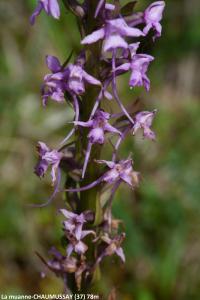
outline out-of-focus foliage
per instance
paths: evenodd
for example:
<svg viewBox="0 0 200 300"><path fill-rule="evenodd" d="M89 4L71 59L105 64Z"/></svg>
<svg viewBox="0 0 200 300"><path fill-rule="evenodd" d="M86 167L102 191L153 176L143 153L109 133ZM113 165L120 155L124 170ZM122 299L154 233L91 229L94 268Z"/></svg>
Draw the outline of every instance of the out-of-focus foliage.
<svg viewBox="0 0 200 300"><path fill-rule="evenodd" d="M154 125L157 136L157 142L144 141L141 136L130 137L120 150L125 157L133 153L135 169L142 172L142 186L133 194L122 186L114 204L114 217L123 219L127 237L124 246L127 259L126 266L121 265L118 259L106 259L104 263L104 272L98 287L106 295L115 286L119 299L153 300L160 299L200 300L200 197L199 172L200 124L199 89L200 15L200 4L198 0L168 0L163 24L163 37L154 45L150 40L145 50L152 52L156 59L151 67L150 74L152 89L148 95L141 89L129 91L126 79L121 82L121 93L127 104L140 96L141 105L147 109L155 108L159 109ZM63 11L59 22L42 15L38 18L35 26L31 28L27 22L36 1L9 0L1 0L0 5L1 26L0 31L1 42L0 47L0 158L1 165L0 212L0 292L15 293L52 292L60 292L62 288L61 282L50 274L42 280L40 276L43 267L33 251L37 251L46 256L49 248L53 243L59 245L61 233L59 214L55 214L56 209L63 206L63 201L58 197L49 207L40 209L27 207L29 203L44 202L52 189L48 177L40 182L32 172L36 159L34 147L37 140L43 140L54 147L68 130L67 121L72 118L72 109L51 103L46 109L42 109L39 93L42 77L47 71L44 60L46 54L56 55L64 61L72 49L79 50L79 35L75 21L71 15ZM138 9L142 8L150 2L141 0L138 4Z"/></svg>

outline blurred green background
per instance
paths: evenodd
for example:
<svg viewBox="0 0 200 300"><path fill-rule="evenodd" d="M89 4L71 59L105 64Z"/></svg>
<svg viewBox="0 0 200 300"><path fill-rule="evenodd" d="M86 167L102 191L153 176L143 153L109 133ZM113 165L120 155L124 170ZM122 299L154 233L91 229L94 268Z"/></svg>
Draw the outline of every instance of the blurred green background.
<svg viewBox="0 0 200 300"><path fill-rule="evenodd" d="M159 108L154 124L154 128L157 134L157 142L145 141L139 136L131 138L123 145L121 152L124 157L132 151L135 164L135 169L141 171L143 180L139 189L135 194L121 187L114 205L114 217L123 219L127 237L124 246L127 262L124 267L117 258L111 258L104 266L105 270L100 283L102 291L106 296L113 287L117 289L118 300L200 300L200 186L199 182L200 174L200 108L199 104L200 88L200 0L167 0L163 23L163 36L154 45L150 42L147 47L156 58L149 70L152 88L148 95L143 89L129 90L126 78L121 80L120 93L128 104L139 96L146 109ZM57 105L51 102L46 109L42 109L39 91L43 76L47 71L44 60L46 54L57 55L63 62L74 46L77 50L79 46L79 37L74 18L62 8L62 15L59 22L47 17L43 14L38 18L35 26L31 28L28 19L35 5L35 1L11 0L0 0L0 7L0 100L0 160L1 164L0 175L0 293L18 293L61 292L62 283L50 273L42 280L39 274L44 268L34 253L35 249L46 257L49 248L52 244L59 245L61 233L60 225L61 219L55 212L56 208L62 207L62 199L57 198L49 207L41 209L29 208L27 204L45 201L51 191L49 176L41 181L32 173L36 158L34 148L37 141L42 140L53 147L60 141L68 129L66 122L73 116L70 108ZM142 9L152 1L138 0L137 10Z"/></svg>

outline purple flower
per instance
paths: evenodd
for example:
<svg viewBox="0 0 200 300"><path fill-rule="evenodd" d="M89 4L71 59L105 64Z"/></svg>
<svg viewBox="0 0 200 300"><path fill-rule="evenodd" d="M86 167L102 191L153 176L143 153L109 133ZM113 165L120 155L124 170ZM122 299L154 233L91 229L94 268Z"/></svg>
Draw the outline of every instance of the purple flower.
<svg viewBox="0 0 200 300"><path fill-rule="evenodd" d="M79 192L84 191L90 189L103 182L110 184L114 184L114 192L118 186L123 182L127 183L133 190L136 186L138 186L140 178L140 174L138 172L134 171L132 166L134 162L130 159L126 159L128 160L120 160L120 161L116 163L113 161L100 160L96 160L96 162L102 164L106 164L107 166L110 170L106 172L99 178L93 182L85 186L78 188L70 189L66 189L66 191L71 192Z"/></svg>
<svg viewBox="0 0 200 300"><path fill-rule="evenodd" d="M61 209L60 211L67 219L67 221L64 221L64 228L72 234L74 234L77 240L80 240L82 232L82 229L83 225L86 221L84 213L82 213L79 215L65 209Z"/></svg>
<svg viewBox="0 0 200 300"><path fill-rule="evenodd" d="M77 262L76 258L68 258L64 256L54 247L52 247L49 252L49 254L53 257L47 261L38 253L36 252L37 255L47 267L57 275L63 276L65 272L67 273L71 273L75 272L76 268Z"/></svg>
<svg viewBox="0 0 200 300"><path fill-rule="evenodd" d="M82 177L84 177L87 166L89 160L92 144L103 144L105 140L105 133L107 132L121 135L121 132L114 127L109 124L108 121L110 117L110 114L101 110L97 110L93 118L93 119L90 120L86 122L77 121L79 122L74 122L75 125L77 125L90 128L90 130L88 136L89 141L88 146L86 151L85 160L83 168Z"/></svg>
<svg viewBox="0 0 200 300"><path fill-rule="evenodd" d="M47 103L48 98L51 97L51 99L57 102L63 102L64 100L64 92L65 92L67 88L67 83L66 85L65 79L68 74L69 73L67 69L62 70L62 67L59 61L55 56L47 55L46 58L46 63L52 74L47 74L44 78L44 83L42 86L42 93L43 105L45 106Z"/></svg>
<svg viewBox="0 0 200 300"><path fill-rule="evenodd" d="M75 277L75 279L78 290L80 290L81 286L82 276L83 272L85 271L87 267L86 262L84 257L81 257L79 261L76 257L68 257L63 255L54 247L53 246L49 252L50 255L51 253L52 258L47 261L38 253L36 252L37 255L41 260L48 268L50 270L56 274L56 276L58 276L62 277L65 283L65 288L68 292L68 288L66 284L66 280L67 274L71 274L74 273Z"/></svg>
<svg viewBox="0 0 200 300"><path fill-rule="evenodd" d="M83 68L84 61L81 54L78 58L75 64L69 64L66 68L62 68L62 67L59 61L56 57L48 55L46 58L46 63L49 69L51 70L52 74L47 74L44 78L44 83L42 87L42 92L43 104L46 105L48 97L57 102L64 102L64 94L66 90L72 95L79 95L85 93L85 84L86 82L90 84L97 85L101 86L101 82L92 76L87 73Z"/></svg>
<svg viewBox="0 0 200 300"><path fill-rule="evenodd" d="M116 163L112 161L99 160L96 162L105 164L111 169L103 175L102 181L103 181L109 184L124 182L128 184L131 188L135 188L136 185L137 187L139 180L139 173L134 171L132 165L133 167L133 161L130 159L126 159L128 160L122 160Z"/></svg>
<svg viewBox="0 0 200 300"><path fill-rule="evenodd" d="M151 112L147 111L143 111L136 114L135 119L134 117L135 124L133 127L133 133L134 135L139 128L143 129L143 133L144 137L149 138L147 139L155 140L156 137L155 134L150 128L152 124L154 118L157 111L156 109Z"/></svg>
<svg viewBox="0 0 200 300"><path fill-rule="evenodd" d="M104 39L103 50L104 52L111 51L121 48L122 49L126 49L128 48L128 44L125 40L124 38L128 36L131 37L137 37L142 36L144 35L142 31L136 28L129 27L123 18L118 18L116 19L110 20L106 21L106 22L105 26L100 29L97 30L87 36L82 40L81 44L91 44L96 42L101 39Z"/></svg>
<svg viewBox="0 0 200 300"><path fill-rule="evenodd" d="M34 25L36 17L40 14L42 10L46 10L44 11L49 15L50 15L56 19L59 19L60 15L60 9L57 0L39 0L36 8L30 18L30 21L31 25Z"/></svg>
<svg viewBox="0 0 200 300"><path fill-rule="evenodd" d="M79 126L91 128L91 129L88 135L89 141L93 144L97 143L99 144L103 144L105 139L105 133L108 132L118 134L120 135L122 133L114 127L109 124L108 121L110 117L110 114L104 111L99 109L100 110L97 110L93 118L93 119L90 120L86 122L77 121L79 122L74 122L75 125L79 125Z"/></svg>
<svg viewBox="0 0 200 300"><path fill-rule="evenodd" d="M121 233L123 234L118 235L113 238L111 238L107 235L102 236L101 239L108 245L102 253L98 258L96 264L100 263L103 257L108 256L110 256L114 254L114 253L118 255L124 263L125 261L125 257L124 252L121 246L121 245L125 238L125 233Z"/></svg>
<svg viewBox="0 0 200 300"><path fill-rule="evenodd" d="M39 156L39 160L35 168L35 174L40 177L43 177L45 174L49 166L51 166L52 170L51 171L52 183L54 184L56 180L56 173L60 163L60 161L63 156L63 154L62 153L57 151L58 150L51 150L47 147L45 143L41 142L38 142L37 149Z"/></svg>
<svg viewBox="0 0 200 300"><path fill-rule="evenodd" d="M67 247L67 256L69 257L73 251L74 251L79 254L83 254L87 251L88 247L87 246L82 240L87 235L91 234L95 235L95 232L92 230L83 230L83 224L87 222L86 218L87 212L79 214L74 213L65 209L61 209L60 211L67 219L67 221L64 221L64 230L69 243Z"/></svg>
<svg viewBox="0 0 200 300"><path fill-rule="evenodd" d="M145 35L152 29L156 32L155 33L154 39L161 36L162 28L160 22L162 18L164 7L165 9L165 2L163 1L158 1L153 3L145 10L144 15L144 20L146 24L145 29L144 27L143 31Z"/></svg>
<svg viewBox="0 0 200 300"><path fill-rule="evenodd" d="M82 65L78 63L74 64L70 64L68 67L68 70L69 72L67 80L68 90L75 93L77 95L83 94L85 91L85 84L86 82L93 85L97 85L101 86L101 82L92 76L90 75L85 71L84 70Z"/></svg>
<svg viewBox="0 0 200 300"><path fill-rule="evenodd" d="M125 63L115 69L116 72L125 72L130 70L131 71L131 75L130 79L129 84L131 87L140 86L144 86L147 91L149 91L150 87L150 81L146 74L149 65L152 60L153 62L154 58L152 56L145 54L137 54L132 56L131 62L127 63Z"/></svg>
<svg viewBox="0 0 200 300"><path fill-rule="evenodd" d="M85 253L89 247L81 240L85 237L90 234L93 234L95 237L95 232L92 230L82 230L79 238L76 237L75 234L71 233L72 232L65 230L66 236L69 242L66 250L67 254L67 257L71 257L70 256L73 251L78 254L80 255Z"/></svg>

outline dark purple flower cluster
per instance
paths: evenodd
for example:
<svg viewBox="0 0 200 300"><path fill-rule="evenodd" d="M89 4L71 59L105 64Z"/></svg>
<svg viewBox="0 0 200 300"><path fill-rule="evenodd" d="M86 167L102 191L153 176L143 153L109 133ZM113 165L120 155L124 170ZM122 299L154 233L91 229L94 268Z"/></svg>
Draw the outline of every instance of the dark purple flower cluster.
<svg viewBox="0 0 200 300"><path fill-rule="evenodd" d="M129 87L143 86L148 92L150 88L150 81L147 75L148 67L155 58L148 54L141 53L142 46L147 34L151 32L154 40L161 36L162 27L160 23L165 5L165 1L158 1L151 4L143 13L130 11L123 14L126 7L120 7L120 1L115 1L115 5L108 3L104 0L96 1L96 8L93 12L94 30L83 37L81 44L83 48L80 54L75 58L74 63L66 63L62 65L56 57L48 55L46 59L46 63L51 73L46 75L42 87L42 95L43 105L46 106L49 98L59 103L66 102L74 108L74 116L73 127L61 143L62 147L57 150L50 150L45 143L39 142L38 147L39 160L35 168L35 173L42 178L51 166L52 183L57 183L53 196L59 191L61 169L67 173L67 179L65 189L69 197L69 203L71 210L64 209L60 210L66 219L63 223L64 238L67 244L65 255L61 255L55 248L52 253L54 259L44 263L53 271L66 280L67 274L74 273L77 285L80 290L82 275L87 280L104 257L116 253L124 263L125 257L121 244L125 237L124 233L118 234L116 223L111 214L113 196L121 183L127 184L130 188L134 189L138 186L140 179L140 174L133 169L133 160L129 158L125 159L118 159L118 151L121 144L129 133L136 134L140 128L143 132L143 137L155 141L155 134L151 128L153 120L157 110L130 113L124 105L118 94L116 78L125 73L130 72ZM106 188L112 190L105 204L100 203L102 214L101 222L95 223L97 211L81 211L78 206L83 199L81 193L94 188L98 190L98 196ZM40 0L31 18L32 25L42 10L55 18L59 18L60 10L57 0ZM65 2L73 12L77 12L80 7L84 13L80 15L81 34L86 33L88 17L91 13L89 1L85 0L82 4L73 0ZM104 160L92 153L106 145L108 135L114 138L112 160ZM92 60L93 53L90 49L101 49L99 53L99 71L94 73L88 62L88 57ZM90 182L88 164L94 164L93 169L100 164L105 165L105 170L98 172L96 177ZM107 99L111 103L115 100L120 109L119 113L114 114L106 112L104 103ZM96 249L94 259L88 261L87 252L88 248L86 236L92 235L90 246L95 245ZM85 97L94 97L87 119L85 117L84 110L89 110L85 106ZM75 141L68 142L73 135ZM89 93L90 89L96 93Z"/></svg>

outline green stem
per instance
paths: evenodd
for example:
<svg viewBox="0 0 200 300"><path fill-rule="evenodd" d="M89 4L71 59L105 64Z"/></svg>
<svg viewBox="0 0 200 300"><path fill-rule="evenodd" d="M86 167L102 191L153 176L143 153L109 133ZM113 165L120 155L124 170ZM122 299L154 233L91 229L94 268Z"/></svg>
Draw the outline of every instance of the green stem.
<svg viewBox="0 0 200 300"><path fill-rule="evenodd" d="M80 193L80 211L88 210L92 210L95 214L95 226L102 222L102 216L100 202L99 187L97 187ZM99 71L101 68L100 62L101 52L101 43L91 44L88 49L87 60L85 67L87 72L95 77L99 79ZM99 176L100 171L98 165L94 161L94 159L100 159L101 151L101 145L93 145L90 157L90 161L88 165L84 180L81 182L81 186L84 186L96 180ZM82 104L80 118L84 121L88 120L100 91L99 88L91 85L87 89L82 100ZM97 8L98 1L92 0L87 0L87 3L90 8L87 17L86 24L84 29L87 35L88 34L95 30L97 27L96 19L94 17L96 6ZM95 249L94 244L89 237L86 241L88 246L87 256L87 260L94 263L95 257ZM83 137L82 150L84 151L87 147L88 140L87 136L89 131L86 128L83 132ZM95 287L95 278L93 278L93 283L89 282L89 286L83 286L83 292L91 292Z"/></svg>
<svg viewBox="0 0 200 300"><path fill-rule="evenodd" d="M91 44L88 50L87 59L85 67L86 71L90 74L99 79L100 62L101 50L101 43ZM88 120L90 116L92 110L99 93L99 87L94 86L90 85L86 90L86 92L83 97L82 102L80 116L80 120L84 121ZM87 168L85 179L82 181L81 186L87 185L97 179L99 174L99 166L92 161L100 158L101 150L101 146L97 145L93 145L90 157L90 161ZM96 209L98 205L99 198L98 191L98 187L89 190L81 193L81 202L80 209L81 211L89 209L94 211L96 214ZM86 34L88 34L95 30L97 25L94 16L98 1L92 0L87 0L86 3L90 8L87 17L86 15L85 30ZM88 140L87 136L89 130L85 129L82 136L82 146L83 154L87 146Z"/></svg>
<svg viewBox="0 0 200 300"><path fill-rule="evenodd" d="M101 212L99 192L99 186L92 189L80 193L80 202L77 208L78 212L82 212L86 210L92 210L95 214L95 224L93 225L98 225L102 221ZM100 88L92 85L86 87L86 93L83 95L81 104L80 105L80 115L79 119L82 121L87 121L89 118L96 100L100 92ZM96 43L88 48L88 50L86 46L87 53L87 57L85 66L85 70L90 74L99 79L100 62L101 50L101 43ZM99 166L93 162L95 159L99 159L101 154L101 145L93 145L90 157L90 161L87 168L84 180L79 185L84 186L96 180L99 176ZM86 35L90 33L96 29L98 25L97 21L94 17L95 11L98 4L98 0L86 0L86 4L89 8L88 13L84 19L84 26L83 30ZM88 136L88 130L84 128L81 134L77 132L78 136L76 145L77 153L77 159L84 161L84 153L87 147L88 141L87 134ZM94 263L94 258L95 252L94 243L92 243L91 238L87 238L89 239L85 239L88 247L88 251L86 253L87 257L87 261ZM81 292L87 292L92 291L91 282L83 284ZM76 289L73 281L70 287L74 293ZM64 0L63 1L66 7L67 5L68 1Z"/></svg>

